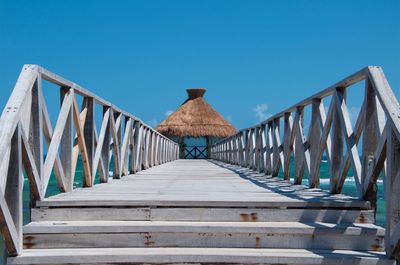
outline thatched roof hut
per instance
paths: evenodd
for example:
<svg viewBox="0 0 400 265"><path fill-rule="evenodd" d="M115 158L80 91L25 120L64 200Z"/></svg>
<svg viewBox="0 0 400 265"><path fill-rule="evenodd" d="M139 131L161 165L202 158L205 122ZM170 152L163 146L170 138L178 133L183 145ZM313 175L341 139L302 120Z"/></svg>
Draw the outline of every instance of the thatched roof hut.
<svg viewBox="0 0 400 265"><path fill-rule="evenodd" d="M166 120L165 120L157 126L156 130L165 135L175 137L210 137L223 138L235 134L236 129L216 111L211 107L203 97L207 89L199 88L197 89L187 89L188 98L175 112L168 116Z"/></svg>
<svg viewBox="0 0 400 265"><path fill-rule="evenodd" d="M157 126L156 130L165 135L178 142L180 146L180 158L209 158L210 146L218 140L232 135L236 133L236 129L216 111L209 105L203 97L207 89L199 88L197 89L187 89L188 99L173 113L165 120Z"/></svg>

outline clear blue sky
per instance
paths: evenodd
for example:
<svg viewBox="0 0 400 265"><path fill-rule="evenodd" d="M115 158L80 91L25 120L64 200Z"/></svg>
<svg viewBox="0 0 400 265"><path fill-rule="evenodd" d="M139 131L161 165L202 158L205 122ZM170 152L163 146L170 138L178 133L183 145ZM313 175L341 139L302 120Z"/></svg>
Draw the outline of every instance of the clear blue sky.
<svg viewBox="0 0 400 265"><path fill-rule="evenodd" d="M254 109L258 106L262 114L274 113L324 88L367 65L382 65L397 96L400 82L400 1L300 1L88 1L12 1L0 0L0 104L2 109L10 94L23 63L39 64L81 85L150 123L163 121L167 111L176 109L186 98L185 89L189 87L207 87L206 98L222 115L229 118L238 129L259 122ZM58 99L46 103L54 107L58 106Z"/></svg>

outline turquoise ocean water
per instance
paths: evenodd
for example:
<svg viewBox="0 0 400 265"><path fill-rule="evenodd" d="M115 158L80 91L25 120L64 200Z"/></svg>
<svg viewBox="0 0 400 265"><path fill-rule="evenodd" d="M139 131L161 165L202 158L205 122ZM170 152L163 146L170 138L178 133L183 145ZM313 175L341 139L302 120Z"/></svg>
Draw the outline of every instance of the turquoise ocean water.
<svg viewBox="0 0 400 265"><path fill-rule="evenodd" d="M384 227L385 219L385 204L383 198L384 190L383 183L382 179L378 179L378 203L377 216L376 223ZM30 200L29 183L27 179L25 179L24 184L24 193L23 197L24 201L24 223L29 223L30 210L29 206L30 204ZM323 161L321 165L321 178L320 182L321 186L320 188L325 190L329 190L329 166L327 162ZM352 196L356 196L356 192L354 180L352 176L352 170L350 169L348 173L348 176L344 185L343 192L344 194ZM52 175L50 181L46 195L46 197L54 195L59 193L56 181L54 175ZM81 187L83 174L82 168L80 162L78 162L77 167L75 180L74 185L76 187ZM303 184L307 186L307 174L305 174L303 178ZM0 248L4 249L4 244L2 238L0 241ZM0 255L2 255L4 251L0 251ZM294 166L291 166L291 170L293 170ZM282 177L282 171L279 176ZM3 259L1 256L0 263ZM98 181L98 176L96 178Z"/></svg>

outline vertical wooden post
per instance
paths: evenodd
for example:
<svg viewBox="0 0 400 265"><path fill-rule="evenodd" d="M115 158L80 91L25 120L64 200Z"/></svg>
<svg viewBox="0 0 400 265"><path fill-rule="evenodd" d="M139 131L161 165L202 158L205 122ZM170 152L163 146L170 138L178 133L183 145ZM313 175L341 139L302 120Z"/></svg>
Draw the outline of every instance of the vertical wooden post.
<svg viewBox="0 0 400 265"><path fill-rule="evenodd" d="M21 131L21 125L19 122L12 137L10 147L11 145L9 168L8 166L7 180L5 192L4 196L7 204L17 232L19 241L17 246L15 246L17 253L10 253L13 254L17 254L21 252L23 248L23 232L22 228L23 224L23 182L24 180L22 164L22 154ZM6 240L5 244L14 244L10 240Z"/></svg>
<svg viewBox="0 0 400 265"><path fill-rule="evenodd" d="M297 129L296 131L295 144L295 169L294 184L297 185L301 185L304 173L304 157L302 135L304 135L304 131L303 130L304 126L303 121L304 121L303 117L304 113L304 107L300 106L301 107L297 107L296 114L296 123L298 124L295 124Z"/></svg>
<svg viewBox="0 0 400 265"><path fill-rule="evenodd" d="M258 125L254 130L255 144L254 153L254 162L253 169L257 171L258 172L260 172L260 151L261 153L260 146L260 138L261 140L260 133L260 128Z"/></svg>
<svg viewBox="0 0 400 265"><path fill-rule="evenodd" d="M42 83L40 75L34 84L32 88L31 116L30 126L29 131L29 143L35 163L40 179L42 180L43 164L43 124L42 101L42 89L41 85ZM33 207L33 198L31 198L31 207ZM38 186L42 189L42 184ZM61 141L61 145L63 145L63 141Z"/></svg>
<svg viewBox="0 0 400 265"><path fill-rule="evenodd" d="M234 135L233 138L233 148L234 156L234 160L233 164L238 165L238 139L237 135Z"/></svg>
<svg viewBox="0 0 400 265"><path fill-rule="evenodd" d="M159 138L160 138L158 134L156 132L155 134L155 138L154 142L155 140L154 149L154 164L155 166L159 165L159 157L158 159L159 151Z"/></svg>
<svg viewBox="0 0 400 265"><path fill-rule="evenodd" d="M109 170L110 150L110 145L111 141L110 132L110 119L114 117L111 117L111 111L110 107L104 105L103 110L103 118L106 114L107 111L108 113L108 119L106 128L104 134L104 140L101 152L101 156L103 160L104 164L104 169L106 177L103 181L104 182L108 182L109 173L110 169Z"/></svg>
<svg viewBox="0 0 400 265"><path fill-rule="evenodd" d="M238 136L238 165L243 166L244 162L244 145L243 136L243 132L240 132Z"/></svg>
<svg viewBox="0 0 400 265"><path fill-rule="evenodd" d="M143 137L145 138L143 140L144 142L143 162L143 165L144 169L148 169L149 167L149 153L150 137L150 133L148 128L145 128Z"/></svg>
<svg viewBox="0 0 400 265"><path fill-rule="evenodd" d="M63 168L66 182L65 189L66 192L71 192L73 188L73 182L74 176L71 175L74 174L73 169L72 157L73 151L72 153L73 145L73 133L72 129L73 127L73 123L72 108L71 108L68 115L62 136L60 144L60 154L61 164ZM65 95L68 93L69 89L68 87L60 87L60 100L61 98L60 106L62 105ZM41 142L41 138L36 141ZM31 115L34 116L35 114Z"/></svg>
<svg viewBox="0 0 400 265"><path fill-rule="evenodd" d="M293 122L292 117L290 112L286 113L285 112L284 121L284 138L283 142L284 162L284 179L288 181L290 180L290 163L292 151L292 146L293 144L291 136L292 134L292 130Z"/></svg>
<svg viewBox="0 0 400 265"><path fill-rule="evenodd" d="M137 153L137 148L139 135L140 123L139 121L134 121L132 135L131 140L132 138L131 146L130 144L131 152L131 157L130 170L130 174L135 174L137 169L136 166L137 160L136 158L138 154Z"/></svg>
<svg viewBox="0 0 400 265"><path fill-rule="evenodd" d="M272 122L269 122L267 126L266 127L266 165L265 174L269 176L272 176L272 148L273 142L272 133L272 129L273 127Z"/></svg>
<svg viewBox="0 0 400 265"><path fill-rule="evenodd" d="M388 257L400 258L399 253L399 249L398 237L392 238L394 230L399 231L400 215L400 199L399 201L400 193L400 142L391 126L387 131L387 174L385 182L386 214L386 227L385 244L386 250Z"/></svg>
<svg viewBox="0 0 400 265"><path fill-rule="evenodd" d="M369 80L367 78L365 85L365 124L362 148L362 156L361 161L362 165L361 180L361 187L365 187L366 177L370 168L375 166L376 160L374 154L378 144L380 136L380 128L379 128L376 97L376 93ZM374 211L374 215L376 215L377 189L377 185L375 181L373 185L369 185L369 189L364 192L364 199L370 202L371 207Z"/></svg>
<svg viewBox="0 0 400 265"><path fill-rule="evenodd" d="M113 164L113 179L117 179L121 177L120 172L121 149L122 134L121 129L122 118L123 118L121 113L116 112L115 113L113 109L111 120L112 118L113 127L114 127L112 131L113 137L113 151L114 155Z"/></svg>
<svg viewBox="0 0 400 265"><path fill-rule="evenodd" d="M278 118L273 121L273 167L272 176L274 177L278 176L280 167L281 166L280 153L279 147L280 149L280 143L279 139L280 135L280 119Z"/></svg>
<svg viewBox="0 0 400 265"><path fill-rule="evenodd" d="M260 130L260 142L260 172L266 173L266 165L265 161L266 153L266 125L264 124L262 124Z"/></svg>
<svg viewBox="0 0 400 265"><path fill-rule="evenodd" d="M380 138L386 136L382 135L385 124L385 114L376 96L375 90L372 85L370 80L366 78L365 83L365 118L362 155L361 160L362 165L361 180L361 187L363 187L363 198L370 202L376 216L376 204L378 188L376 182L370 183L365 183L368 173L377 163L378 158L373 156L378 145Z"/></svg>
<svg viewBox="0 0 400 265"><path fill-rule="evenodd" d="M148 149L148 166L149 168L153 166L154 147L154 134L152 130L150 129L149 128L149 132Z"/></svg>
<svg viewBox="0 0 400 265"><path fill-rule="evenodd" d="M332 132L331 145L331 163L330 167L331 177L330 181L331 193L337 193L339 192L337 188L341 172L341 166L343 162L344 138L344 134L341 125L340 119L337 108L334 108L333 113L332 123L332 127L331 132ZM332 100L335 100L335 94L332 98Z"/></svg>
<svg viewBox="0 0 400 265"><path fill-rule="evenodd" d="M321 136L321 132L319 118L319 111L321 103L321 99L312 99L312 113L309 136L310 152L310 163L309 186L311 188L318 188L320 185L320 161L318 158L319 150L320 146L319 145Z"/></svg>
<svg viewBox="0 0 400 265"><path fill-rule="evenodd" d="M94 108L95 106L94 99L92 98L86 98L87 102L87 109L86 120L84 126L84 136L88 158L88 163L90 168L92 168L94 155L95 153L95 136L94 132L95 126L95 118L94 116L95 112ZM84 178L84 186L87 187L91 187L93 182L93 179L90 180L90 183L86 183L86 178ZM94 173L93 171L90 177L94 178L96 177L92 174Z"/></svg>

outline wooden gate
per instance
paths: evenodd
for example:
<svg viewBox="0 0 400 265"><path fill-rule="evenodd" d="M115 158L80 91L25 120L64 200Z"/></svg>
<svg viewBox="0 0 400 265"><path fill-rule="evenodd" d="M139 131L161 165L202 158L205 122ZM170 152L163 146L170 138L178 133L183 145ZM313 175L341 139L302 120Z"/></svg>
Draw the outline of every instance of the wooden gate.
<svg viewBox="0 0 400 265"><path fill-rule="evenodd" d="M185 147L185 151L184 158L187 159L206 159L207 157L207 146L187 146Z"/></svg>

